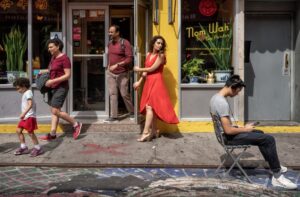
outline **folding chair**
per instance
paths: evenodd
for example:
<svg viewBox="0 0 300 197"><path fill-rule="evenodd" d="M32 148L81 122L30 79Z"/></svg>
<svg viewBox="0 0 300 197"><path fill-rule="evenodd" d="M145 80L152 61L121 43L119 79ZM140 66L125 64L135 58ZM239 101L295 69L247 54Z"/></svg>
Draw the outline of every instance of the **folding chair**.
<svg viewBox="0 0 300 197"><path fill-rule="evenodd" d="M226 155L219 166L215 172L215 174L218 174L219 171L224 164L226 160L226 157L229 155L233 161L233 162L229 169L226 171L225 176L228 176L230 172L233 168L235 166L237 166L239 169L244 175L250 184L252 182L245 171L244 170L239 163L239 161L240 159L247 149L251 147L251 145L229 145L227 144L227 140L225 136L224 130L219 116L211 113L211 115L214 127L215 134L217 139L220 144L224 149L226 153ZM236 149L242 149L242 152L240 153L236 156L233 155L233 151Z"/></svg>

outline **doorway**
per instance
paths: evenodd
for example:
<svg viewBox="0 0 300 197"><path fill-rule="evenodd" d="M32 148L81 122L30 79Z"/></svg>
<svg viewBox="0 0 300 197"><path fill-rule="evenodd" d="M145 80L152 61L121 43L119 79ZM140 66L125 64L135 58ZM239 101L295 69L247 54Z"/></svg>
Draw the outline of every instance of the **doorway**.
<svg viewBox="0 0 300 197"><path fill-rule="evenodd" d="M245 27L245 41L251 42L249 63L245 63L245 80L247 88L245 90L245 119L248 121L258 120L273 121L291 121L291 83L292 41L292 16L288 13L249 13L246 14Z"/></svg>
<svg viewBox="0 0 300 197"><path fill-rule="evenodd" d="M103 117L107 116L108 107L107 98L106 78L105 74L106 58L105 51L108 41L107 31L108 27L108 7L100 4L92 3L87 4L71 3L69 5L68 30L69 28L68 36L70 45L69 50L70 58L73 66L72 69L72 75L70 92L71 97L70 102L70 110L72 114L78 116Z"/></svg>

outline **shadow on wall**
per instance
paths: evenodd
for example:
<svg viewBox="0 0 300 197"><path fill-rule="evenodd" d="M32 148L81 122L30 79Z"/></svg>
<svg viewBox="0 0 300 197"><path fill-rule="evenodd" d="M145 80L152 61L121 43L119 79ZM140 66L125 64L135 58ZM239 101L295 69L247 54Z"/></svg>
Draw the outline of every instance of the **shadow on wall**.
<svg viewBox="0 0 300 197"><path fill-rule="evenodd" d="M177 86L177 82L172 72L165 65L164 69L163 74L164 81L172 103L174 109L176 102L178 99L178 98L176 94ZM170 132L174 133L175 132L179 132L179 129L177 125L173 124L168 124L161 122L163 121L158 121L158 128L163 132Z"/></svg>

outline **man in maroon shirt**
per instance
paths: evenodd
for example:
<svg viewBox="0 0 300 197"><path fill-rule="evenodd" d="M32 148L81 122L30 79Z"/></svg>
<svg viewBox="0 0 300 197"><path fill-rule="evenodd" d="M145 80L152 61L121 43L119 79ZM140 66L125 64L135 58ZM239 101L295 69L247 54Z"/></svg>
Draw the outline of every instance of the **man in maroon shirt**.
<svg viewBox="0 0 300 197"><path fill-rule="evenodd" d="M129 73L129 66L132 62L133 57L132 50L131 46L128 40L120 37L120 28L116 25L112 25L109 29L109 35L111 40L108 46L108 58L107 75L108 85L110 100L110 117L103 122L118 122L118 90L120 90L121 95L124 101L126 108L132 117L134 113L133 103L132 105L131 96L128 91Z"/></svg>

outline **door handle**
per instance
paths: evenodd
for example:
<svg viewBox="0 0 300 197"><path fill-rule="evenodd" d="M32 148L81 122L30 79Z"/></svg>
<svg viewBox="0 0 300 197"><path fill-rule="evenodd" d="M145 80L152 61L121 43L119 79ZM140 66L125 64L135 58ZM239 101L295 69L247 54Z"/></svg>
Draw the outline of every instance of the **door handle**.
<svg viewBox="0 0 300 197"><path fill-rule="evenodd" d="M282 68L282 75L285 76L286 76L290 74L289 72L290 68L290 56L289 52L285 51L287 52L284 52L284 56Z"/></svg>
<svg viewBox="0 0 300 197"><path fill-rule="evenodd" d="M285 53L285 62L284 60L285 64L284 62L284 68L287 69L289 68L289 57L288 53Z"/></svg>

